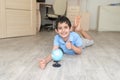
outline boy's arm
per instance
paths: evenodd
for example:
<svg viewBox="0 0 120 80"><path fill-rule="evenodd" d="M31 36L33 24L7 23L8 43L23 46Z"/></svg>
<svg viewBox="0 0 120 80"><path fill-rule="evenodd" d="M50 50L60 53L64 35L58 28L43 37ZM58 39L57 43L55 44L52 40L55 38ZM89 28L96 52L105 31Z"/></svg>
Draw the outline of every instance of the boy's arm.
<svg viewBox="0 0 120 80"><path fill-rule="evenodd" d="M82 50L82 48L81 47L77 47L71 44L71 49L73 49L74 50L76 54L81 54Z"/></svg>
<svg viewBox="0 0 120 80"><path fill-rule="evenodd" d="M69 49L73 49L71 50L75 51L76 54L81 54L82 50L82 48L81 47L77 47L73 45L69 40L66 44L66 47Z"/></svg>
<svg viewBox="0 0 120 80"><path fill-rule="evenodd" d="M55 46L54 44L53 49L54 50L55 50L59 48L59 46Z"/></svg>

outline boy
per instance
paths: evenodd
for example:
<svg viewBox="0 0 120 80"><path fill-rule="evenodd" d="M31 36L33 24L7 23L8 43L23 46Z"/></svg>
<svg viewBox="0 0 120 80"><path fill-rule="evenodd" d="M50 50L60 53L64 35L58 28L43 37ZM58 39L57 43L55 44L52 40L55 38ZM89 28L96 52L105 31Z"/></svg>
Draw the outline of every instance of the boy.
<svg viewBox="0 0 120 80"><path fill-rule="evenodd" d="M80 34L75 33L77 32L72 32L71 29L72 29L71 27L71 23L67 17L63 16L61 17L59 17L56 22L56 26L55 30L57 33L57 34L54 38L54 43L53 50L58 49L58 48L62 49L63 53L72 55L77 54L81 54L83 46L84 47L86 47L82 45L84 45L82 39L79 35ZM40 61L40 68L43 69L46 67L47 63L48 63L52 60L51 55L51 54L49 55L43 59L41 60ZM88 37L89 38L88 34L87 36L85 35L87 34L83 31L80 32L83 34L86 34L84 35L82 35L86 37L86 38Z"/></svg>

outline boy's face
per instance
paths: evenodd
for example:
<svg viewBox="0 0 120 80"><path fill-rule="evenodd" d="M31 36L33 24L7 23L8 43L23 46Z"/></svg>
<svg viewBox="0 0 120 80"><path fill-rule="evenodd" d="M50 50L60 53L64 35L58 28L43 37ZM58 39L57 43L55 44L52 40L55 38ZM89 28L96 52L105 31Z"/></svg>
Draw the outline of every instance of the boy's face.
<svg viewBox="0 0 120 80"><path fill-rule="evenodd" d="M71 29L68 25L68 23L67 25L64 21L64 23L58 23L58 27L55 31L63 38L68 38L70 33Z"/></svg>

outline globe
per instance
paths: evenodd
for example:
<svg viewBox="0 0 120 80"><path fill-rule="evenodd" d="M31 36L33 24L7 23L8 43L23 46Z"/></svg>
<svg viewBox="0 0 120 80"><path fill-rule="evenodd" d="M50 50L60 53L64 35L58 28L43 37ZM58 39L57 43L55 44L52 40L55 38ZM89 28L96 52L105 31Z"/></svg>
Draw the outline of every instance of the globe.
<svg viewBox="0 0 120 80"><path fill-rule="evenodd" d="M61 60L63 56L63 52L59 49L55 49L57 50L53 50L52 53L52 59L55 61L60 61Z"/></svg>

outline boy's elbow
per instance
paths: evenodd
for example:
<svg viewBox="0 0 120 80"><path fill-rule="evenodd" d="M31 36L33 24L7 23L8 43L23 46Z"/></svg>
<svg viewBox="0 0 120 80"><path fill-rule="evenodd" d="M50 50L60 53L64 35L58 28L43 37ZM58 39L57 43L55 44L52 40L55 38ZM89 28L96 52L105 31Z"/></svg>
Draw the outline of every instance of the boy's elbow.
<svg viewBox="0 0 120 80"><path fill-rule="evenodd" d="M80 55L82 52L81 51L76 54Z"/></svg>
<svg viewBox="0 0 120 80"><path fill-rule="evenodd" d="M82 49L80 47L80 49L77 53L79 56L82 52Z"/></svg>

